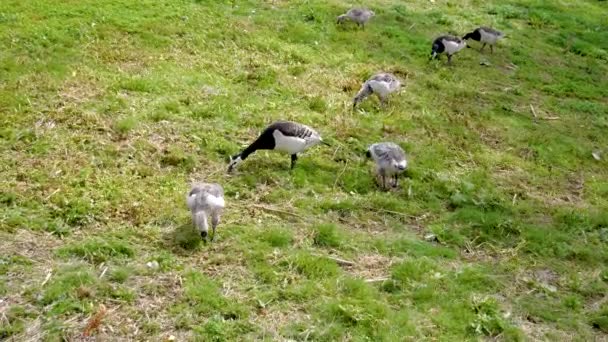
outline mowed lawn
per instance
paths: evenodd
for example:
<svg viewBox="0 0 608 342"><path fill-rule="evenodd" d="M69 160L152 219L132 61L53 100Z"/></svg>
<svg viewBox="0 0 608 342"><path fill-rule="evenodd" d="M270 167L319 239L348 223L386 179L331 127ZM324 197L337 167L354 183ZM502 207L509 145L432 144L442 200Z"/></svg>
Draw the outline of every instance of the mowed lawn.
<svg viewBox="0 0 608 342"><path fill-rule="evenodd" d="M1 0L0 5L0 340L177 340L441 341L488 340L607 341L608 334L608 2L592 0L425 1L370 0L364 4L377 13L363 31L354 25L336 26L335 18L353 5L348 1L83 0ZM251 156L231 175L226 174L227 159L250 143L266 125L277 119L295 120L317 129L331 146L318 146L303 154L292 172L286 155L261 151ZM225 187L227 207L215 242L202 244L184 200L191 181L219 182ZM372 163L364 158L368 144L393 140L406 150L410 167L397 190L383 193L373 182ZM475 41L452 60L428 61L433 38L447 32L461 36L483 24L507 33L491 54ZM383 109L373 97L352 112L352 99L364 80L379 70L395 73L406 85Z"/></svg>

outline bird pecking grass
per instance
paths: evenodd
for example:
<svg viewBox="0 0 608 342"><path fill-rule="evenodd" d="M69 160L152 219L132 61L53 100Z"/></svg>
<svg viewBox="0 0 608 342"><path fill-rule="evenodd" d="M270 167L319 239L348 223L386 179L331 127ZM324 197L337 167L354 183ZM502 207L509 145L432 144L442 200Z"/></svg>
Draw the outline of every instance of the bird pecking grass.
<svg viewBox="0 0 608 342"><path fill-rule="evenodd" d="M79 339L102 306L108 309L94 333L101 339L252 340L474 340L487 338L510 340L603 340L607 333L608 253L608 138L606 2L582 0L559 2L528 0L450 2L374 0L364 4L376 13L363 31L335 25L336 17L350 9L346 1L66 1L0 1L0 340ZM332 146L317 146L305 153L291 172L284 156L260 150L237 174L226 175L227 160L254 139L271 121L291 120L315 127ZM191 181L217 182L225 188L226 208L219 236L213 243L201 244L183 197ZM369 144L393 140L408 152L408 171L397 189L385 193L376 186L364 153ZM462 35L483 24L507 33L492 55L475 45L460 52L449 67L442 61L428 61L432 39L445 34ZM377 101L365 101L353 112L352 100L362 83L377 72L392 72L406 84L383 108Z"/></svg>

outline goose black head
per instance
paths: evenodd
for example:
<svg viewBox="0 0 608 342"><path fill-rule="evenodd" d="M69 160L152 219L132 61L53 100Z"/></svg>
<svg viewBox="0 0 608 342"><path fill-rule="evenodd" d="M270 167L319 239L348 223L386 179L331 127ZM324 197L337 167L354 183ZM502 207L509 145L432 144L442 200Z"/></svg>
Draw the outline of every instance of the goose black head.
<svg viewBox="0 0 608 342"><path fill-rule="evenodd" d="M241 162L242 162L241 155L239 154L233 156L232 157L231 155L228 167L228 173L231 173L237 165Z"/></svg>
<svg viewBox="0 0 608 342"><path fill-rule="evenodd" d="M462 39L466 41L466 40L471 39L478 41L481 39L481 34L477 28L475 31L465 34Z"/></svg>

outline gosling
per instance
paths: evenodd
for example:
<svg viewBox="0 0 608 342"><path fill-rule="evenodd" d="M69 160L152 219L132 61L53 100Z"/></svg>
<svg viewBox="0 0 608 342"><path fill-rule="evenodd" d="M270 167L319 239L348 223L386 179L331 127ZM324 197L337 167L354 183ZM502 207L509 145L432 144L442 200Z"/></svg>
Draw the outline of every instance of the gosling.
<svg viewBox="0 0 608 342"><path fill-rule="evenodd" d="M390 142L381 142L370 145L366 153L366 156L373 159L376 164L376 172L381 180L381 185L384 190L388 189L387 185L394 187L398 187L398 176L407 168L407 162L404 150L397 144ZM389 178L389 182L387 182L387 178Z"/></svg>
<svg viewBox="0 0 608 342"><path fill-rule="evenodd" d="M378 73L366 81L353 100L353 109L355 109L357 105L370 95L375 94L377 95L382 105L385 106L388 100L388 95L394 92L400 88L402 84L400 80L392 74L388 73Z"/></svg>
<svg viewBox="0 0 608 342"><path fill-rule="evenodd" d="M368 9L364 8L353 8L348 11L344 14L337 17L337 24L343 24L347 19L354 22L363 29L365 28L365 24L373 17L376 16L374 12Z"/></svg>
<svg viewBox="0 0 608 342"><path fill-rule="evenodd" d="M430 60L437 58L441 53L445 53L448 57L448 64L451 64L451 60L453 55L457 53L461 50L467 45L466 41L457 37L449 35L437 37L433 42Z"/></svg>
<svg viewBox="0 0 608 342"><path fill-rule="evenodd" d="M228 168L229 173L233 171L235 167L247 158L251 154L258 150L273 150L291 155L291 170L295 167L298 158L298 154L320 143L330 146L324 141L318 132L306 125L289 121L277 121L268 126L253 143L252 143L240 153L232 156Z"/></svg>
<svg viewBox="0 0 608 342"><path fill-rule="evenodd" d="M199 183L193 185L186 199L188 207L191 210L193 222L195 226L200 232L201 237L203 241L206 241L208 234L208 216L211 215L211 223L213 234L210 241L214 240L216 233L216 228L219 223L222 212L225 206L223 186L215 183Z"/></svg>
<svg viewBox="0 0 608 342"><path fill-rule="evenodd" d="M504 38L505 34L501 32L492 28L486 27L480 27L471 32L465 34L462 39L464 40L471 39L483 43L482 48L481 46L480 53L484 49L486 45L489 45L491 53L493 53L493 47L500 39Z"/></svg>

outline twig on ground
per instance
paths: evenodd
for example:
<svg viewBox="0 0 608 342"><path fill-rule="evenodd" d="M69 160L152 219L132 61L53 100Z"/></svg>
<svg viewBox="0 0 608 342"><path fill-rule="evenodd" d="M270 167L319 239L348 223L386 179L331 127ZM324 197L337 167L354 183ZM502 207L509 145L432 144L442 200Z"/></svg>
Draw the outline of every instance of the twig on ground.
<svg viewBox="0 0 608 342"><path fill-rule="evenodd" d="M357 264L354 262L342 259L328 255L318 255L316 256L323 257L324 257L336 262L338 265L343 266L353 266Z"/></svg>
<svg viewBox="0 0 608 342"><path fill-rule="evenodd" d="M273 212L288 215L296 217L301 219L304 220L304 217L300 215L296 214L292 212L282 210L274 208L272 208L257 204L254 204L253 207L265 210L271 212Z"/></svg>
<svg viewBox="0 0 608 342"><path fill-rule="evenodd" d="M365 279L366 284L367 283L371 283L382 282L392 279L389 277L378 277L380 278Z"/></svg>
<svg viewBox="0 0 608 342"><path fill-rule="evenodd" d="M344 173L348 165L348 160L345 164L344 168L341 171L337 176L333 186L333 188L336 188L338 182L340 178Z"/></svg>
<svg viewBox="0 0 608 342"><path fill-rule="evenodd" d="M100 279L103 278L103 277L107 271L108 269L107 265L102 271L99 277Z"/></svg>
<svg viewBox="0 0 608 342"><path fill-rule="evenodd" d="M42 281L41 287L43 287L50 279L52 275L52 270L49 270L43 282Z"/></svg>
<svg viewBox="0 0 608 342"><path fill-rule="evenodd" d="M538 118L537 114L532 104L528 105L530 106L531 111L533 115L533 119L535 123L536 122Z"/></svg>
<svg viewBox="0 0 608 342"><path fill-rule="evenodd" d="M91 335L91 333L97 330L101 324L102 319L103 319L107 312L107 311L106 307L102 304L100 304L99 307L98 312L90 318L88 323L84 330L83 334L85 337Z"/></svg>
<svg viewBox="0 0 608 342"><path fill-rule="evenodd" d="M373 210L387 213L397 215L408 218L417 218L407 214L394 211L380 208L378 208L364 207L369 210Z"/></svg>

